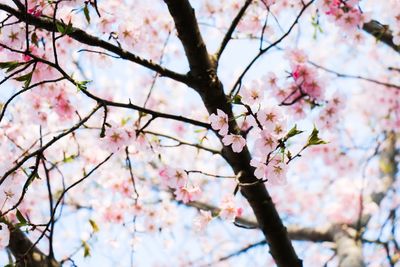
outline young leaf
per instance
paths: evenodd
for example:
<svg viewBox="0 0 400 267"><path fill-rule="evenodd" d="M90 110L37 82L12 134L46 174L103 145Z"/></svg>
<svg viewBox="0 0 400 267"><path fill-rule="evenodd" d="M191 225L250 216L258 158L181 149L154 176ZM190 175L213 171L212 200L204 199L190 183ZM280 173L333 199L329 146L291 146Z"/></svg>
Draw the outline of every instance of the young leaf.
<svg viewBox="0 0 400 267"><path fill-rule="evenodd" d="M32 79L33 71L31 72L26 74L13 79L19 81L24 82L24 86L25 88L29 87L30 84Z"/></svg>
<svg viewBox="0 0 400 267"><path fill-rule="evenodd" d="M74 32L72 23L71 22L70 20L65 31L65 34L69 34Z"/></svg>
<svg viewBox="0 0 400 267"><path fill-rule="evenodd" d="M293 125L295 126L287 133L285 138L286 140L290 138L299 134L303 133L303 131L297 129L297 125Z"/></svg>
<svg viewBox="0 0 400 267"><path fill-rule="evenodd" d="M92 81L78 81L77 80L76 85L78 89L78 91L83 90L87 90L87 86L86 85L90 82Z"/></svg>
<svg viewBox="0 0 400 267"><path fill-rule="evenodd" d="M94 220L90 219L89 218L89 222L91 226L94 233L98 232L100 230L98 226Z"/></svg>
<svg viewBox="0 0 400 267"><path fill-rule="evenodd" d="M26 64L26 62L11 61L9 62L0 62L0 67L1 69L5 69L7 73L13 70L19 66Z"/></svg>
<svg viewBox="0 0 400 267"><path fill-rule="evenodd" d="M66 33L65 32L65 28L63 24L56 21L56 25L57 31L61 33L62 34Z"/></svg>
<svg viewBox="0 0 400 267"><path fill-rule="evenodd" d="M314 128L308 139L308 141L305 147L316 145L325 144L327 144L327 142L319 138L318 134L319 132L315 126L314 127Z"/></svg>
<svg viewBox="0 0 400 267"><path fill-rule="evenodd" d="M90 248L87 242L83 240L82 241L82 245L84 249L84 255L83 255L85 258L89 256L90 256Z"/></svg>
<svg viewBox="0 0 400 267"><path fill-rule="evenodd" d="M240 95L236 95L232 98L231 102L235 104L240 104L243 102L241 101L242 97Z"/></svg>
<svg viewBox="0 0 400 267"><path fill-rule="evenodd" d="M18 220L20 223L19 225L23 226L27 224L27 221L19 210L17 208L16 215L16 216Z"/></svg>
<svg viewBox="0 0 400 267"><path fill-rule="evenodd" d="M85 17L88 23L90 24L90 16L88 6L86 3L85 6L83 10L84 12Z"/></svg>

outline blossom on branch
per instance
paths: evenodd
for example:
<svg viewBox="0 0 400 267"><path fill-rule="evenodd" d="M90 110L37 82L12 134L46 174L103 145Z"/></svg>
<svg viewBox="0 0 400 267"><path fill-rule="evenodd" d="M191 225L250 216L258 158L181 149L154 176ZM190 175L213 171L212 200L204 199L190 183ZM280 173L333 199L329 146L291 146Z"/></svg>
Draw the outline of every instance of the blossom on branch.
<svg viewBox="0 0 400 267"><path fill-rule="evenodd" d="M219 132L218 133L223 136L224 136L227 134L228 134L229 127L228 122L228 117L226 113L219 109L217 109L217 114L211 114L209 117L209 119L211 123L211 127L215 130L219 130Z"/></svg>

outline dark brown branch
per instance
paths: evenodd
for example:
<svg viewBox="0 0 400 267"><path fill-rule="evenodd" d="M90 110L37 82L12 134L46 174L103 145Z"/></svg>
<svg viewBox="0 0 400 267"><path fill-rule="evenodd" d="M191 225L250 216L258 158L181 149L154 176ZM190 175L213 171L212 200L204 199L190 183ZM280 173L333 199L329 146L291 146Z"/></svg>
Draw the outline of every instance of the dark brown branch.
<svg viewBox="0 0 400 267"><path fill-rule="evenodd" d="M26 8L25 7L19 0L13 0L13 2L18 8L19 9L22 11Z"/></svg>
<svg viewBox="0 0 400 267"><path fill-rule="evenodd" d="M103 105L130 109L137 110L137 111L152 115L154 119L158 117L160 118L164 118L183 122L208 129L212 129L210 124L185 117L156 111L138 106L131 103L131 102L127 103L123 103L110 101L103 99L92 94L88 91L83 89L82 92L89 97L97 101Z"/></svg>
<svg viewBox="0 0 400 267"><path fill-rule="evenodd" d="M233 115L232 108L225 95L222 83L220 82L216 72L216 66L209 55L199 30L194 10L191 6L188 0L163 0L167 5L175 23L179 38L184 48L190 67L190 73L194 79L192 86L200 95L210 115L218 109L224 111L230 119L229 126L230 132L235 133L241 132ZM287 231L282 222L271 198L264 184L256 183L252 186L241 187L241 193L248 201L257 219L258 225L264 234L270 249L270 253L279 267L298 267L302 266L302 261L297 257L288 235ZM254 175L254 169L250 164L251 157L247 146L239 153L234 153L230 147L224 147L222 151L222 155L232 168L235 174L238 175L240 183L254 183L258 180Z"/></svg>
<svg viewBox="0 0 400 267"><path fill-rule="evenodd" d="M57 267L61 266L57 261L53 259L49 259L46 255L35 246L32 248L33 244L25 234L18 228L15 228L11 230L10 238L10 242L8 247L16 259L17 263L16 267L22 267L26 266L33 267Z"/></svg>
<svg viewBox="0 0 400 267"><path fill-rule="evenodd" d="M304 227L293 225L288 227L288 232L290 239L298 241L324 242L333 242L333 237L331 234L331 229L327 227L325 228L320 228ZM219 213L220 209L212 205L202 202L194 201L186 204L188 206L194 207L201 210L205 210L210 211L215 217ZM244 217L236 217L235 222L248 228L257 228L259 224L255 221Z"/></svg>
<svg viewBox="0 0 400 267"><path fill-rule="evenodd" d="M261 241L248 245L244 247L237 251L231 253L225 256L221 257L215 261L214 262L214 263L208 264L205 266L213 266L219 262L225 261L233 257L235 257L247 252L250 250L259 246L263 246L266 245L266 241L265 240L261 240Z"/></svg>
<svg viewBox="0 0 400 267"><path fill-rule="evenodd" d="M374 36L376 39L384 43L396 51L400 53L400 46L395 45L393 42L393 34L388 25L384 25L377 21L373 20L369 22L364 24L363 26L363 30Z"/></svg>
<svg viewBox="0 0 400 267"><path fill-rule="evenodd" d="M184 122L209 129L211 129L211 125L208 123L206 123L195 120L181 116L175 115L159 112L145 108L135 105L130 102L128 104L110 101L101 98L97 96L82 88L81 90L85 95L101 104L101 106L111 106L137 110L137 111L152 115L154 119L158 117L170 119ZM54 68L62 74L62 76L70 82L75 86L78 86L78 82L69 75L58 65L45 59L41 58L29 53L29 56L36 60L35 61L43 63L49 66ZM17 50L0 43L0 47L2 47L16 53L24 54L24 51Z"/></svg>
<svg viewBox="0 0 400 267"><path fill-rule="evenodd" d="M120 47L106 41L102 40L97 37L93 36L78 28L73 27L72 32L67 35L79 42L90 46L102 48L106 50L114 53L119 56L123 59L131 61L145 67L158 73L162 76L168 77L172 79L186 84L190 84L190 79L186 75L180 74L165 68L149 60L140 57L127 51ZM28 23L29 24L51 32L58 32L57 28L52 19L43 17L36 17L30 14L25 14L21 11L15 9L7 5L0 3L0 10L3 10L8 13L11 14L20 20ZM63 24L63 23L57 20L57 23Z"/></svg>

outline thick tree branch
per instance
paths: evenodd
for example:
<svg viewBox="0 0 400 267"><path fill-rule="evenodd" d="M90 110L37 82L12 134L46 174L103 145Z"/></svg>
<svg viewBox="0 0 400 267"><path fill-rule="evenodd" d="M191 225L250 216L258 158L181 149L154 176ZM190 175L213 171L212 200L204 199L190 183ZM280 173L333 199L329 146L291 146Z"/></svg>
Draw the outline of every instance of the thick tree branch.
<svg viewBox="0 0 400 267"><path fill-rule="evenodd" d="M382 151L380 153L380 163L379 161L381 186L369 196L371 201L372 201L378 206L385 197L394 184L398 170L397 167L398 162L396 159L397 152L396 149L396 133L392 132L389 132L385 141L384 142ZM370 213L361 217L358 223L359 227L365 227L368 223L372 216Z"/></svg>
<svg viewBox="0 0 400 267"><path fill-rule="evenodd" d="M331 235L331 231L328 227L322 228L303 227L295 225L288 226L288 234L291 240L301 241L322 242L333 242L333 236ZM220 209L210 204L196 201L185 204L188 206L194 207L201 210L205 210L210 211L215 217L220 211ZM256 221L243 217L236 217L235 222L236 223L249 228L254 228L258 227L258 223Z"/></svg>
<svg viewBox="0 0 400 267"><path fill-rule="evenodd" d="M332 231L333 237L336 244L336 248L337 256L339 260L339 267L364 267L362 252L362 246L361 242L357 241L351 236L340 226L336 226Z"/></svg>
<svg viewBox="0 0 400 267"><path fill-rule="evenodd" d="M374 36L376 39L384 43L394 49L395 51L400 53L400 46L395 45L393 42L393 34L391 30L389 29L388 25L384 25L377 21L373 20L369 22L364 24L363 26L363 30Z"/></svg>
<svg viewBox="0 0 400 267"><path fill-rule="evenodd" d="M55 259L51 259L47 256L35 246L33 244L25 234L18 228L15 228L11 230L10 238L10 242L8 247L14 256L17 261L16 267L21 267L25 266L34 267L57 267L61 266Z"/></svg>
<svg viewBox="0 0 400 267"><path fill-rule="evenodd" d="M188 0L164 0L174 20L178 35L183 45L190 67L190 72L194 80L193 88L199 93L209 113L215 113L218 108L226 113L230 119L229 127L230 132L239 133L238 125L234 119L231 104L228 102L224 92L222 83L220 82L216 73L216 67L208 52L199 30L194 11ZM287 231L282 222L271 198L264 184L260 183L255 183L258 179L254 175L254 169L250 164L251 156L246 146L241 153L234 153L230 147L224 147L222 152L223 156L233 169L236 175L240 174L239 179L240 183L254 183L253 186L249 186L241 187L241 192L248 201L253 210L258 222L259 227L263 232L269 245L270 252L279 267L297 267L302 266L302 261L297 257L288 235Z"/></svg>
<svg viewBox="0 0 400 267"><path fill-rule="evenodd" d="M372 216L371 214L367 214L360 217L357 222L354 222L350 225L343 227L339 224L334 225L330 230L336 245L337 255L340 267L361 267L365 266L362 254L362 244L358 234L354 237L349 234L349 231L357 231L354 229L361 229L367 225ZM379 206L381 202L395 181L395 177L397 172L396 151L395 145L396 143L396 137L394 132L389 132L382 151L380 153L380 167L381 185L378 190L370 195L371 200Z"/></svg>
<svg viewBox="0 0 400 267"><path fill-rule="evenodd" d="M140 57L134 54L129 52L118 46L93 36L78 28L73 27L71 32L67 35L79 42L90 46L99 47L114 53L119 56L123 59L131 61L145 67L158 73L162 76L168 77L172 79L186 84L190 84L190 80L186 75L180 74L165 68L149 60ZM52 19L43 17L36 17L30 14L26 14L7 5L0 3L0 9L14 16L20 20L28 23L29 24L51 32L58 32L57 28L55 24ZM63 24L63 23L57 20L57 23Z"/></svg>

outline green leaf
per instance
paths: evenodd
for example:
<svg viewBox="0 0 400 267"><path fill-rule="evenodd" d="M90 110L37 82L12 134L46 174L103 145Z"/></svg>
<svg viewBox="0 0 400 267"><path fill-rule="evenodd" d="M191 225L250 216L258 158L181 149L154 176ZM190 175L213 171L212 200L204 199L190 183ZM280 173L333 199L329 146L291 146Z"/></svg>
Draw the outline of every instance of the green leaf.
<svg viewBox="0 0 400 267"><path fill-rule="evenodd" d="M241 104L242 102L242 100L241 102L242 98L240 95L236 95L232 98L231 102L235 104Z"/></svg>
<svg viewBox="0 0 400 267"><path fill-rule="evenodd" d="M91 226L94 233L99 232L100 229L99 228L95 221L91 219L89 219L89 222Z"/></svg>
<svg viewBox="0 0 400 267"><path fill-rule="evenodd" d="M22 65L24 65L27 63L25 62L12 61L8 62L0 62L0 67L1 69L5 69L7 73Z"/></svg>
<svg viewBox="0 0 400 267"><path fill-rule="evenodd" d="M74 160L76 156L74 155L70 155L72 156L66 157L64 156L63 162L66 163L74 162L72 161Z"/></svg>
<svg viewBox="0 0 400 267"><path fill-rule="evenodd" d="M327 142L319 138L318 134L319 132L315 126L314 126L313 130L308 139L308 141L305 147L316 145L325 144L327 144Z"/></svg>
<svg viewBox="0 0 400 267"><path fill-rule="evenodd" d="M83 255L85 258L89 256L90 256L90 249L89 245L86 241L82 240L82 245L84 249L84 255Z"/></svg>
<svg viewBox="0 0 400 267"><path fill-rule="evenodd" d="M73 33L73 26L71 21L70 20L65 30L65 34L69 34Z"/></svg>
<svg viewBox="0 0 400 267"><path fill-rule="evenodd" d="M59 22L56 21L56 25L57 31L63 34L65 33L65 28L63 24Z"/></svg>
<svg viewBox="0 0 400 267"><path fill-rule="evenodd" d="M297 125L293 125L295 126L290 130L289 131L286 135L285 138L286 140L290 138L299 134L303 133L303 131L297 129Z"/></svg>
<svg viewBox="0 0 400 267"><path fill-rule="evenodd" d="M121 125L124 126L131 120L131 117L126 117L128 118L122 118L121 121Z"/></svg>
<svg viewBox="0 0 400 267"><path fill-rule="evenodd" d="M16 78L13 78L16 80L22 82L24 82L24 86L25 88L29 87L30 84L32 79L33 71L31 71L31 72L24 75L20 76Z"/></svg>
<svg viewBox="0 0 400 267"><path fill-rule="evenodd" d="M86 80L88 81L79 81L81 82L77 81L75 82L78 89L78 91L83 90L87 90L87 84L91 82L92 81Z"/></svg>
<svg viewBox="0 0 400 267"><path fill-rule="evenodd" d="M27 221L19 210L17 208L16 216L22 227L23 226L27 224Z"/></svg>
<svg viewBox="0 0 400 267"><path fill-rule="evenodd" d="M89 24L90 24L90 16L88 6L86 3L85 6L83 9L84 14L86 19Z"/></svg>

